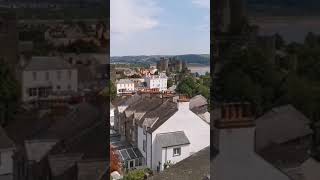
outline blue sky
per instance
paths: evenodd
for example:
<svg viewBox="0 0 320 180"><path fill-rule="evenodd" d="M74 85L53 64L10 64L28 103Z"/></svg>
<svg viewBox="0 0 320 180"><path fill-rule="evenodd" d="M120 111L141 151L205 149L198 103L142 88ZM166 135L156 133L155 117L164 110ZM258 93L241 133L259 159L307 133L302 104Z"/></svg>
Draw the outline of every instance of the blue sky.
<svg viewBox="0 0 320 180"><path fill-rule="evenodd" d="M210 48L210 30L209 26L210 22L210 0L111 0L111 48L111 56L140 55L168 55L191 54L209 54Z"/></svg>

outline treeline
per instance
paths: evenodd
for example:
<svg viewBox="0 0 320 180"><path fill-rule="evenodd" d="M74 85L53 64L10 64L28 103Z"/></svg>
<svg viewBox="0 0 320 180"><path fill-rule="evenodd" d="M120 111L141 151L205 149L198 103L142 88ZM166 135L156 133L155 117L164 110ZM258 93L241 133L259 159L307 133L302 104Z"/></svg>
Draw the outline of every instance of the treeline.
<svg viewBox="0 0 320 180"><path fill-rule="evenodd" d="M266 56L264 49L254 48L250 48L232 53L232 57L223 67L219 75L220 79L216 80L220 87L219 94L224 100L233 100L250 101L256 105L258 113L262 113L276 106L286 104L292 104L310 118L314 121L318 121L320 118L319 108L320 110L320 36L310 33L306 37L304 43L288 43L284 41L280 35L275 35L276 39L276 49L275 56L272 60Z"/></svg>

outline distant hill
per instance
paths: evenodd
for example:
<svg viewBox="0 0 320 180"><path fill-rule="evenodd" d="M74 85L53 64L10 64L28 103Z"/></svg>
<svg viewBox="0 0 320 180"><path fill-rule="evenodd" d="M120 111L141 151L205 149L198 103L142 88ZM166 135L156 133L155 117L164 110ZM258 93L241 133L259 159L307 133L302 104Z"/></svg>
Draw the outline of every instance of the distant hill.
<svg viewBox="0 0 320 180"><path fill-rule="evenodd" d="M161 59L159 58L162 57L177 57L177 59L180 59L184 61L189 64L194 64L209 65L210 63L210 56L207 54L188 54L184 55L175 55L177 56L169 55L158 55L144 56L146 55L138 56L117 56L111 57L111 63L117 64L121 63L122 64L154 64Z"/></svg>
<svg viewBox="0 0 320 180"><path fill-rule="evenodd" d="M264 15L262 14L277 15L301 15L299 16L306 15L320 15L319 9L320 7L320 1L318 0L248 0L248 8L250 13L255 14L259 14Z"/></svg>

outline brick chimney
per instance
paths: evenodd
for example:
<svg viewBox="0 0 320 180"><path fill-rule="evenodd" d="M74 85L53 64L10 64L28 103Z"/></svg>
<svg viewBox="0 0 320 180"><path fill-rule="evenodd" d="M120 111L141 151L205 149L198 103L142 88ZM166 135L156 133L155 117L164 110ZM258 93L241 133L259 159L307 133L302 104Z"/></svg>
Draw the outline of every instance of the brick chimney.
<svg viewBox="0 0 320 180"><path fill-rule="evenodd" d="M238 128L251 127L255 126L254 121L253 109L250 103L223 103L221 107L221 118L217 119L215 123L215 127L219 129Z"/></svg>
<svg viewBox="0 0 320 180"><path fill-rule="evenodd" d="M180 110L184 109L184 110L188 111L186 110L189 110L190 98L189 100L188 96L184 95L178 95L180 96L176 96L172 98L173 102L175 102L177 104L177 108Z"/></svg>
<svg viewBox="0 0 320 180"><path fill-rule="evenodd" d="M179 95L179 99L176 101L181 102L189 102L190 100L191 99L187 97L189 96L183 95Z"/></svg>

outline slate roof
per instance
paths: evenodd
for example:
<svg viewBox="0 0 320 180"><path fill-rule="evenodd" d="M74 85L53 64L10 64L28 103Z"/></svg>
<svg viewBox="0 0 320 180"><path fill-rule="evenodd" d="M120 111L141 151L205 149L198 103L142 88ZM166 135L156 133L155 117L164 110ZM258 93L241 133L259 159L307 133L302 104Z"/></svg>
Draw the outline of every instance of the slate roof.
<svg viewBox="0 0 320 180"><path fill-rule="evenodd" d="M68 69L72 69L72 66L63 60L62 58L56 57L43 56L39 56L37 57L33 57L25 68L24 70L27 71L32 71L51 70L57 70Z"/></svg>
<svg viewBox="0 0 320 180"><path fill-rule="evenodd" d="M78 160L79 162L82 158L83 154L63 154L59 155L49 155L48 159L51 170L52 175L55 176L59 176L67 171L67 170L75 165Z"/></svg>
<svg viewBox="0 0 320 180"><path fill-rule="evenodd" d="M207 179L208 175L210 179L210 147L207 147L200 151L181 161L175 164L171 167L155 175L148 178L148 180L192 180L198 180Z"/></svg>
<svg viewBox="0 0 320 180"><path fill-rule="evenodd" d="M103 159L107 158L105 155L108 150L107 145L108 147L107 137L106 139L107 130L104 121L100 121L85 130L78 132L78 136L75 137L71 139L67 142L53 148L50 154L52 155L63 154L83 154L83 159Z"/></svg>
<svg viewBox="0 0 320 180"><path fill-rule="evenodd" d="M5 131L1 126L0 129L0 149L3 149L14 148L15 146L14 142L9 138Z"/></svg>
<svg viewBox="0 0 320 180"><path fill-rule="evenodd" d="M148 129L148 132L152 132L154 131L164 123L178 111L177 104L173 102L167 101L165 102L155 109L145 114L141 121L140 120L141 125L145 125L150 127L150 129Z"/></svg>
<svg viewBox="0 0 320 180"><path fill-rule="evenodd" d="M82 179L97 179L102 176L104 172L107 168L107 162L109 158L106 154L107 154L108 150L108 144L106 136L107 132L106 126L104 121L101 121L89 128L80 132L78 136L71 141L66 144L62 143L54 147L51 151L49 157L50 165L50 169L58 175L54 177L71 177L77 180ZM76 166L77 171L71 171L74 166ZM78 176L78 178L74 178L74 177Z"/></svg>
<svg viewBox="0 0 320 180"><path fill-rule="evenodd" d="M61 119L58 119L47 128L42 131L39 132L33 136L33 139L43 139L54 138L63 139L72 137L82 131L82 130L87 128L93 125L97 122L99 121L99 113L101 113L94 105L87 103L83 103L76 105L74 109L72 110L66 115Z"/></svg>
<svg viewBox="0 0 320 180"><path fill-rule="evenodd" d="M297 141L286 144L279 144L281 145L274 144L269 147L265 148L257 153L267 161L275 166L279 168L294 168L299 166L310 156L308 152L309 150L309 145L307 141L305 144L301 144L301 141L297 140Z"/></svg>
<svg viewBox="0 0 320 180"><path fill-rule="evenodd" d="M194 96L194 97L190 99L190 109L192 109L196 107L199 107L204 106L208 104L207 99L201 95L198 95Z"/></svg>
<svg viewBox="0 0 320 180"><path fill-rule="evenodd" d="M108 167L108 162L106 161L89 160L85 161L82 161L77 164L78 168L78 179L76 180L98 180L104 175L106 170Z"/></svg>
<svg viewBox="0 0 320 180"><path fill-rule="evenodd" d="M256 144L258 149L264 148L270 143L275 143L279 144L295 139L299 137L303 137L311 134L312 132L310 125L310 120L300 112L291 105L279 106L281 107L274 108L266 113L262 116L256 119Z"/></svg>
<svg viewBox="0 0 320 180"><path fill-rule="evenodd" d="M175 131L177 132L173 132L163 133L157 134L155 139L162 148L175 146L182 145L186 145L191 143L183 131Z"/></svg>
<svg viewBox="0 0 320 180"><path fill-rule="evenodd" d="M52 147L54 147L58 141L59 140L32 140L30 141L25 141L25 147L27 155L28 160L39 162L41 161L43 157L45 157Z"/></svg>
<svg viewBox="0 0 320 180"><path fill-rule="evenodd" d="M159 98L144 98L137 100L138 101L132 103L125 111L127 117L131 115L134 112L147 112L151 110L156 108L162 104L163 100Z"/></svg>

